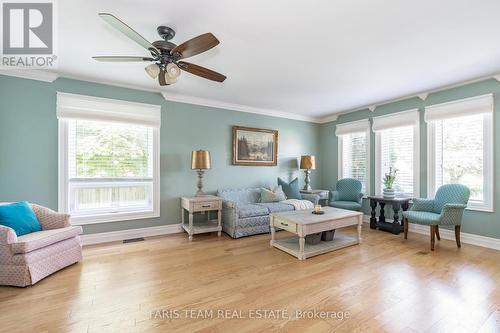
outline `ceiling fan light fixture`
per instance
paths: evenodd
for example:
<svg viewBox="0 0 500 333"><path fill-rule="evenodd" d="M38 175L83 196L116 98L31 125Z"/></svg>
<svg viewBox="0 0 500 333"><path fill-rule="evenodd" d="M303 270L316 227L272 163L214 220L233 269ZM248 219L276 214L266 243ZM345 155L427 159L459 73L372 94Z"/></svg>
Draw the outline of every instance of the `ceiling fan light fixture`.
<svg viewBox="0 0 500 333"><path fill-rule="evenodd" d="M181 72L180 68L175 64L173 63L169 63L166 67L165 74L165 78L167 83L170 84L177 82L179 75L180 77Z"/></svg>
<svg viewBox="0 0 500 333"><path fill-rule="evenodd" d="M160 67L156 64L152 64L145 67L145 70L150 77L154 79L156 79L160 73Z"/></svg>

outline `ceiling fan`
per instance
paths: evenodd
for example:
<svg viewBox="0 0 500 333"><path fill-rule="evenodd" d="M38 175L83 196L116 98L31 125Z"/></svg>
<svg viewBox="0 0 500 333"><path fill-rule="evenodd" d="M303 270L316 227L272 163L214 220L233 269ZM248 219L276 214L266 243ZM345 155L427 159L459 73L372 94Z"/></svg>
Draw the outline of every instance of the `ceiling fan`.
<svg viewBox="0 0 500 333"><path fill-rule="evenodd" d="M175 32L172 28L165 26L158 26L157 31L162 39L151 43L122 21L113 15L108 13L99 13L98 15L109 24L135 42L149 51L151 55L147 57L135 56L93 56L94 60L108 62L153 62L145 68L148 75L154 79L158 78L159 84L163 86L172 84L176 82L182 70L186 71L190 73L213 81L222 82L226 79L226 76L206 68L190 63L181 60L204 52L218 45L220 41L211 33L206 33L191 39L179 45L175 44L169 41L175 36Z"/></svg>

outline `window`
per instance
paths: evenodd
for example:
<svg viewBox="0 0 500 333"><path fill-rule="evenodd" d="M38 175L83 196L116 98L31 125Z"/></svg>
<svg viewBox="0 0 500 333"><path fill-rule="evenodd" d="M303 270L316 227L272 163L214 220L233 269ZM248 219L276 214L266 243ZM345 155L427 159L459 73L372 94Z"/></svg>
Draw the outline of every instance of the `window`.
<svg viewBox="0 0 500 333"><path fill-rule="evenodd" d="M471 192L468 208L471 209L493 211L493 158L492 114L493 106L492 95L488 95L454 102L431 106L426 109L426 120L429 126L428 135L428 154L429 174L428 183L429 195L433 196L439 187L445 184L460 183L468 186Z"/></svg>
<svg viewBox="0 0 500 333"><path fill-rule="evenodd" d="M415 197L419 197L419 117L418 110L412 110L384 116L374 118L372 127L376 135L376 144L375 150L376 154L375 169L375 191L379 196L382 192L384 175L388 173L390 168L397 169L397 176L394 185L395 192L400 195Z"/></svg>
<svg viewBox="0 0 500 333"><path fill-rule="evenodd" d="M73 221L79 224L107 222L159 216L159 164L158 151L159 119L153 119L160 116L158 107L126 102L108 100L58 93L59 143L60 164L59 171L59 209L71 214Z"/></svg>
<svg viewBox="0 0 500 333"><path fill-rule="evenodd" d="M338 177L339 179L348 178L353 178L359 180L362 185L362 192L366 194L370 194L369 185L369 153L370 145L369 120L364 120L360 121L337 125L336 134L338 137L338 152L339 172Z"/></svg>

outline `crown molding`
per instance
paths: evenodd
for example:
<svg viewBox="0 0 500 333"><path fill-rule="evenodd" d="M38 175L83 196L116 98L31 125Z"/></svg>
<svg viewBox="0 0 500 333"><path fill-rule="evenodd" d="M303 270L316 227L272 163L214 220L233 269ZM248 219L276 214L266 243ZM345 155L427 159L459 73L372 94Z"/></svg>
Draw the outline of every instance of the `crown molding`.
<svg viewBox="0 0 500 333"><path fill-rule="evenodd" d="M60 77L106 85L129 89L144 91L154 93L160 93L165 100L196 105L225 109L233 111L237 111L264 115L295 120L317 123L327 122L335 120L336 115L333 120L324 121L320 118L301 115L277 110L255 107L239 104L230 103L175 93L167 92L157 89L153 89L135 85L125 84L110 81L102 80L62 73L58 73L39 70L6 69L0 68L0 75L4 75L47 82L53 82Z"/></svg>
<svg viewBox="0 0 500 333"><path fill-rule="evenodd" d="M170 101L203 106L263 115L322 124L332 122L337 120L339 116L358 111L367 110L374 112L377 107L388 104L413 98L418 98L424 101L433 93L489 79L494 79L500 82L500 74L493 74L474 79L463 81L424 92L420 92L416 94L406 95L402 97L386 100L356 108L342 111L323 117L315 117L302 115L289 112L220 101L207 98L203 98L187 95L163 91L158 89L153 89L145 87L89 78L63 73L56 73L43 70L17 69L6 68L0 66L0 75L4 75L47 82L53 82L60 77L119 87L156 93L160 93L165 100Z"/></svg>
<svg viewBox="0 0 500 333"><path fill-rule="evenodd" d="M52 83L59 77L58 73L42 70L20 69L12 69L1 67L0 70L0 74L3 75L16 77Z"/></svg>
<svg viewBox="0 0 500 333"><path fill-rule="evenodd" d="M160 89L149 88L142 86L138 85L118 83L118 82L99 79L89 78L91 77L77 76L73 75L64 73L60 73L60 77L63 78L75 80L88 82L105 85L128 89L154 93L161 93Z"/></svg>
<svg viewBox="0 0 500 333"><path fill-rule="evenodd" d="M176 102L190 104L236 111L251 113L270 116L295 120L317 123L321 123L321 119L315 117L305 116L297 114L276 110L256 107L239 104L230 103L209 99L174 93L168 92L161 92L162 95L166 101Z"/></svg>
<svg viewBox="0 0 500 333"><path fill-rule="evenodd" d="M478 82L490 79L494 79L500 82L500 74L496 73L468 80L464 80L453 84L443 86L433 89L427 91L423 91L416 93L392 99L382 101L359 107L338 112L337 115L338 116L358 111L367 110L374 111L376 107L393 103L406 100L413 98L420 98L423 102L427 99L429 95L438 92L463 86L468 84L472 84Z"/></svg>
<svg viewBox="0 0 500 333"><path fill-rule="evenodd" d="M318 119L318 123L322 124L336 121L338 119L338 115L337 114L333 114L333 115L328 116Z"/></svg>
<svg viewBox="0 0 500 333"><path fill-rule="evenodd" d="M419 94L418 97L423 101L424 101L428 98L429 94L430 93L421 93L423 94Z"/></svg>

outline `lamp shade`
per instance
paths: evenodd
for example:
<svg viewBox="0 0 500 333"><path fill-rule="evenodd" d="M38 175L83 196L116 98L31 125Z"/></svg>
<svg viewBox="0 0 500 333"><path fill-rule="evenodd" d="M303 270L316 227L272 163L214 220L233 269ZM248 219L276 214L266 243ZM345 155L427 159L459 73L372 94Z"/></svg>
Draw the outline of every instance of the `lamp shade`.
<svg viewBox="0 0 500 333"><path fill-rule="evenodd" d="M180 68L175 64L174 63L170 63L166 66L165 75L165 79L168 84L172 84L177 82L178 77L180 76L181 72Z"/></svg>
<svg viewBox="0 0 500 333"><path fill-rule="evenodd" d="M156 79L158 76L160 72L160 69L158 65L156 64L151 64L146 67L145 70L150 77L154 79Z"/></svg>
<svg viewBox="0 0 500 333"><path fill-rule="evenodd" d="M211 165L210 160L210 154L208 151L204 150L195 150L197 151L192 151L192 164L191 168L194 169L210 169Z"/></svg>
<svg viewBox="0 0 500 333"><path fill-rule="evenodd" d="M300 167L300 169L307 169L312 170L316 169L315 158L315 156L313 155L303 155L305 156L301 156Z"/></svg>

